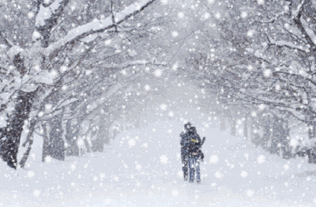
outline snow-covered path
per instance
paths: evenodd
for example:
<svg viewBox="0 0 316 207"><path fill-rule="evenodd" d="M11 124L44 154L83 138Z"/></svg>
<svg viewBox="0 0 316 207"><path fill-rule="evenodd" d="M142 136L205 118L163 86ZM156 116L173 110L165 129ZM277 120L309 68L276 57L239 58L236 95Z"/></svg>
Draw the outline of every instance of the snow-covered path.
<svg viewBox="0 0 316 207"><path fill-rule="evenodd" d="M283 160L255 147L247 141L243 140L240 136L232 137L226 132L222 132L215 128L205 126L201 123L196 123L199 135L208 137L203 148L205 155L205 161L201 164L202 184L184 182L182 176L180 158L179 134L183 127L181 122L173 121L150 124L144 128L129 130L119 135L112 145L102 153L87 154L79 158L69 158L64 162L52 161L48 163L34 163L26 170L19 170L15 172L5 167L4 163L0 163L0 206L10 207L33 206L65 206L69 207L88 206L92 207L117 206L180 206L244 206L316 206L316 180L315 182L316 171L312 165L308 165L306 160L302 159Z"/></svg>

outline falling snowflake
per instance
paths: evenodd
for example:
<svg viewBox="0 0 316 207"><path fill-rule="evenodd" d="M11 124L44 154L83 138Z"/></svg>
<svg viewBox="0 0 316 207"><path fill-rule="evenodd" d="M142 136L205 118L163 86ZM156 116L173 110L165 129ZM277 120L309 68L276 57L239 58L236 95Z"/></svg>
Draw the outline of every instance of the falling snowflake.
<svg viewBox="0 0 316 207"><path fill-rule="evenodd" d="M248 12L244 11L241 13L241 17L244 18L246 18L248 14L246 13Z"/></svg>
<svg viewBox="0 0 316 207"><path fill-rule="evenodd" d="M58 74L59 73L55 70L53 70L50 72L52 77L56 77Z"/></svg>
<svg viewBox="0 0 316 207"><path fill-rule="evenodd" d="M162 74L162 70L158 69L154 72L154 74L156 77L160 77Z"/></svg>
<svg viewBox="0 0 316 207"><path fill-rule="evenodd" d="M76 165L74 164L73 163L70 167L70 168L72 171L76 169Z"/></svg>
<svg viewBox="0 0 316 207"><path fill-rule="evenodd" d="M99 175L101 179L104 179L105 177L105 173L100 173L100 175Z"/></svg>
<svg viewBox="0 0 316 207"><path fill-rule="evenodd" d="M224 176L223 175L220 171L218 171L214 173L214 176L219 179L220 179Z"/></svg>
<svg viewBox="0 0 316 207"><path fill-rule="evenodd" d="M136 145L136 141L134 139L130 139L128 142L129 148L130 148Z"/></svg>
<svg viewBox="0 0 316 207"><path fill-rule="evenodd" d="M34 177L35 175L34 171L30 171L32 170L28 171L27 176L30 178Z"/></svg>
<svg viewBox="0 0 316 207"><path fill-rule="evenodd" d="M204 15L204 19L208 19L210 16L210 14L209 13L205 13Z"/></svg>
<svg viewBox="0 0 316 207"><path fill-rule="evenodd" d="M173 37L177 37L178 36L178 32L174 31L173 30L172 35Z"/></svg>
<svg viewBox="0 0 316 207"><path fill-rule="evenodd" d="M69 86L65 85L63 86L62 87L63 92L64 91L68 89L68 87Z"/></svg>
<svg viewBox="0 0 316 207"><path fill-rule="evenodd" d="M172 66L172 70L176 71L178 67L178 64L176 63Z"/></svg>
<svg viewBox="0 0 316 207"><path fill-rule="evenodd" d="M168 157L165 155L161 155L160 158L160 162L164 164L167 164L168 162Z"/></svg>
<svg viewBox="0 0 316 207"><path fill-rule="evenodd" d="M183 177L183 173L180 169L177 174L179 178L182 178Z"/></svg>
<svg viewBox="0 0 316 207"><path fill-rule="evenodd" d="M265 1L263 0L257 0L258 4L261 5L265 3Z"/></svg>
<svg viewBox="0 0 316 207"><path fill-rule="evenodd" d="M166 111L167 109L167 105L165 104L161 104L160 107L161 110Z"/></svg>
<svg viewBox="0 0 316 207"><path fill-rule="evenodd" d="M247 36L252 37L254 33L254 31L253 30L249 30L247 33Z"/></svg>
<svg viewBox="0 0 316 207"><path fill-rule="evenodd" d="M248 195L246 196L252 197L254 195L254 191L252 190L247 190L246 194Z"/></svg>
<svg viewBox="0 0 316 207"><path fill-rule="evenodd" d="M293 147L297 146L298 144L298 140L296 139L291 139L290 141L290 145Z"/></svg>
<svg viewBox="0 0 316 207"><path fill-rule="evenodd" d="M33 195L36 197L39 197L41 193L41 191L37 189L33 191Z"/></svg>
<svg viewBox="0 0 316 207"><path fill-rule="evenodd" d="M29 19L33 18L35 14L33 13L35 12L29 12L27 16L28 16Z"/></svg>
<svg viewBox="0 0 316 207"><path fill-rule="evenodd" d="M60 68L60 72L64 73L64 72L68 70L68 67L66 66L61 66Z"/></svg>
<svg viewBox="0 0 316 207"><path fill-rule="evenodd" d="M263 72L265 78L266 77L270 77L272 73L273 72L269 69L267 69Z"/></svg>
<svg viewBox="0 0 316 207"><path fill-rule="evenodd" d="M183 12L179 12L178 15L179 18L183 18L184 17L184 13Z"/></svg>
<svg viewBox="0 0 316 207"><path fill-rule="evenodd" d="M171 111L168 113L169 117L173 117L174 116L174 112Z"/></svg>
<svg viewBox="0 0 316 207"><path fill-rule="evenodd" d="M165 5L166 4L168 3L168 0L161 0L161 3Z"/></svg>
<svg viewBox="0 0 316 207"><path fill-rule="evenodd" d="M257 161L259 164L263 164L261 163L265 162L265 156L264 155L260 155L257 159Z"/></svg>
<svg viewBox="0 0 316 207"><path fill-rule="evenodd" d="M139 164L136 164L136 168L139 172L142 168L143 167Z"/></svg>
<svg viewBox="0 0 316 207"><path fill-rule="evenodd" d="M111 40L107 40L103 43L105 43L105 45L109 45L111 42Z"/></svg>
<svg viewBox="0 0 316 207"><path fill-rule="evenodd" d="M83 139L78 139L77 143L79 147L80 146L83 146L84 144L84 143Z"/></svg>
<svg viewBox="0 0 316 207"><path fill-rule="evenodd" d="M242 171L240 175L240 176L244 178L248 176L248 173L246 171Z"/></svg>
<svg viewBox="0 0 316 207"><path fill-rule="evenodd" d="M6 117L2 116L0 116L0 128L7 126L6 125Z"/></svg>
<svg viewBox="0 0 316 207"><path fill-rule="evenodd" d="M221 14L220 13L216 13L215 16L216 19L220 19L221 18Z"/></svg>
<svg viewBox="0 0 316 207"><path fill-rule="evenodd" d="M173 196L177 196L179 194L178 190L173 190L172 193Z"/></svg>
<svg viewBox="0 0 316 207"><path fill-rule="evenodd" d="M265 109L265 105L263 104L261 104L258 106L259 110L264 110Z"/></svg>
<svg viewBox="0 0 316 207"><path fill-rule="evenodd" d="M213 164L217 164L219 159L217 155L212 155L210 158L210 163Z"/></svg>
<svg viewBox="0 0 316 207"><path fill-rule="evenodd" d="M48 156L45 157L45 162L48 163L50 163L52 161L52 157Z"/></svg>
<svg viewBox="0 0 316 207"><path fill-rule="evenodd" d="M111 199L109 198L108 198L103 201L106 205L109 205L111 203Z"/></svg>
<svg viewBox="0 0 316 207"><path fill-rule="evenodd" d="M149 91L150 90L150 86L149 85L145 85L145 87L144 87L146 91Z"/></svg>
<svg viewBox="0 0 316 207"><path fill-rule="evenodd" d="M33 41L35 41L41 38L41 35L36 29L33 33L32 37Z"/></svg>

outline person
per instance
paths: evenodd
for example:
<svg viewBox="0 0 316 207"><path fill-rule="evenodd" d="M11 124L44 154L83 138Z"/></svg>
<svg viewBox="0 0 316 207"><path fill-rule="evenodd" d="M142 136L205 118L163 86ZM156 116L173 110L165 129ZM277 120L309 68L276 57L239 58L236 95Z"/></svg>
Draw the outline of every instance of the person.
<svg viewBox="0 0 316 207"><path fill-rule="evenodd" d="M181 143L180 141L181 149L181 154L182 168L184 175L184 180L186 181L188 178L188 166L189 162L188 158L189 152L189 140L190 136L189 134L189 130L191 126L190 122L189 122L184 125L185 131L185 133L181 132L180 136L181 138Z"/></svg>
<svg viewBox="0 0 316 207"><path fill-rule="evenodd" d="M205 136L202 141L201 139L197 132L195 127L189 122L184 125L185 131L185 133L182 132L180 135L181 139L180 146L181 144L181 158L183 166L182 168L184 175L184 181L188 180L188 176L190 182L194 182L195 172L196 170L196 180L198 183L201 181L200 172L200 161L203 161L204 157L204 155L202 151L201 152L201 147L205 140Z"/></svg>

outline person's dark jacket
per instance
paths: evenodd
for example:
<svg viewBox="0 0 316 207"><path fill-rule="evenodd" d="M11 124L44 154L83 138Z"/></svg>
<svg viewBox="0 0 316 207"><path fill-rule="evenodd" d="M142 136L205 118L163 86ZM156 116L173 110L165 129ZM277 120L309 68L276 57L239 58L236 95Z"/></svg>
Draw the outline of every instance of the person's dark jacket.
<svg viewBox="0 0 316 207"><path fill-rule="evenodd" d="M197 133L194 127L191 127L193 128L189 130L185 133L181 133L180 135L181 139L180 145L181 143L181 152L182 162L186 156L193 157L200 157L203 161L204 155L200 148L201 148L201 139L199 135Z"/></svg>

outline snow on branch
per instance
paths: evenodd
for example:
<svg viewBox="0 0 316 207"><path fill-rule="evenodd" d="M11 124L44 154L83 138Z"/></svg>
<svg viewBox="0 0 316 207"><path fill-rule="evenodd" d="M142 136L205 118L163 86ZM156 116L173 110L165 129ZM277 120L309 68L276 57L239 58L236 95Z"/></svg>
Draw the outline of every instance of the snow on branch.
<svg viewBox="0 0 316 207"><path fill-rule="evenodd" d="M48 45L48 40L51 34L51 29L57 24L57 20L62 14L66 6L69 2L71 0L55 0L54 2L48 5L44 4L44 2L42 2L38 1L38 7L39 7L35 22L36 30L35 29L32 36L32 40L35 41L42 40L42 45L46 48Z"/></svg>
<svg viewBox="0 0 316 207"><path fill-rule="evenodd" d="M52 44L48 47L46 49L46 54L49 54L55 50L71 42L76 41L93 34L103 32L114 27L133 16L138 13L140 12L156 0L141 0L140 2L132 4L120 12L116 13L116 17L115 18L116 22L114 23L113 24L112 17L111 15L103 20L100 20L96 19L86 24L77 27L69 31L67 35L58 41Z"/></svg>
<svg viewBox="0 0 316 207"><path fill-rule="evenodd" d="M293 15L292 16L293 20L300 31L301 31L302 35L308 43L312 47L312 51L315 51L315 43L313 39L314 35L314 34L306 30L310 29L308 27L306 28L307 23L304 27L304 20L302 17L302 15L303 7L306 2L305 0L302 0L300 4L298 6L296 10L297 11L292 12ZM310 36L311 35L313 36Z"/></svg>
<svg viewBox="0 0 316 207"><path fill-rule="evenodd" d="M313 42L315 45L316 43L316 36L313 30L309 27L307 22L303 19L301 19L302 24L305 29L306 32L310 38Z"/></svg>
<svg viewBox="0 0 316 207"><path fill-rule="evenodd" d="M107 68L116 68L120 69L125 68L132 66L139 65L147 65L152 64L150 65L164 66L168 65L165 63L155 63L149 62L145 60L135 60L137 61L124 62L126 63L118 64L114 64L102 65L102 67Z"/></svg>
<svg viewBox="0 0 316 207"><path fill-rule="evenodd" d="M309 48L299 45L297 45L291 42L289 42L282 40L275 41L268 37L269 45L274 45L284 47L286 47L290 49L295 49L299 50L303 52L310 52Z"/></svg>
<svg viewBox="0 0 316 207"><path fill-rule="evenodd" d="M273 17L271 19L267 20L263 21L265 20L259 22L264 23L273 23L281 16L285 15L287 12L285 11L283 11L277 14Z"/></svg>
<svg viewBox="0 0 316 207"><path fill-rule="evenodd" d="M10 48L11 47L15 45L11 42L11 41L6 38L5 37L2 32L1 30L0 32L0 38L3 39L4 42L6 46Z"/></svg>
<svg viewBox="0 0 316 207"><path fill-rule="evenodd" d="M305 5L305 0L302 0L295 10L292 11L292 15L293 19L297 18L300 14L303 8L304 3Z"/></svg>
<svg viewBox="0 0 316 207"><path fill-rule="evenodd" d="M36 26L39 27L46 25L45 20L49 20L58 10L64 0L54 0L56 1L46 7L45 6L41 4L40 7L39 11L36 17Z"/></svg>

